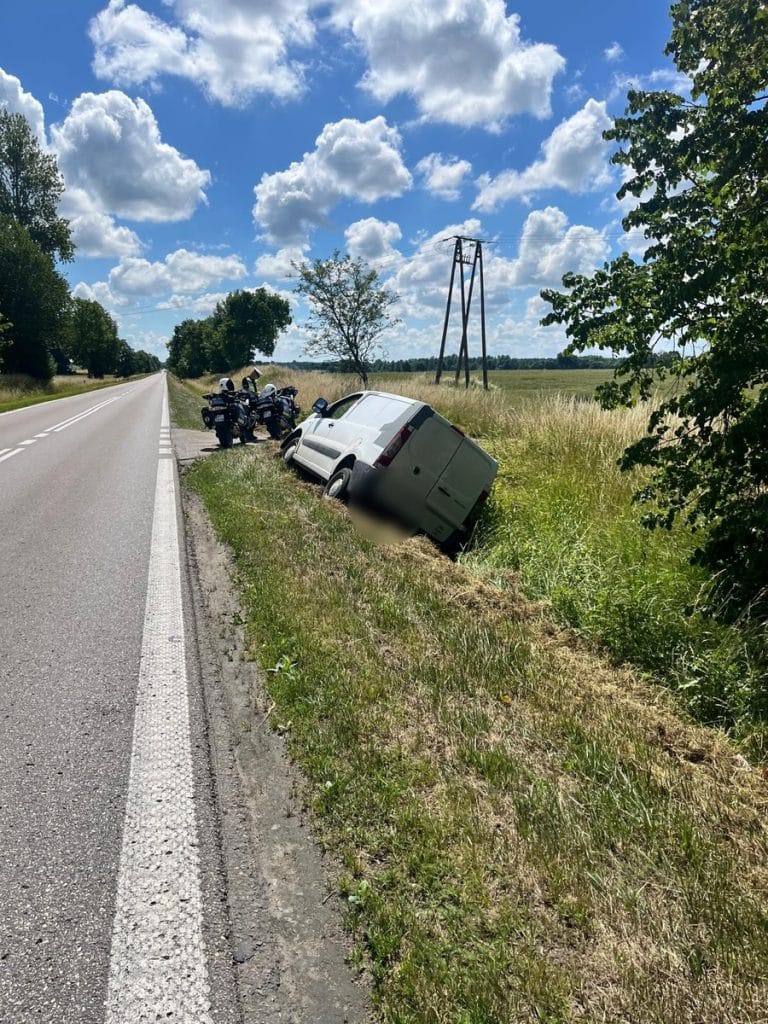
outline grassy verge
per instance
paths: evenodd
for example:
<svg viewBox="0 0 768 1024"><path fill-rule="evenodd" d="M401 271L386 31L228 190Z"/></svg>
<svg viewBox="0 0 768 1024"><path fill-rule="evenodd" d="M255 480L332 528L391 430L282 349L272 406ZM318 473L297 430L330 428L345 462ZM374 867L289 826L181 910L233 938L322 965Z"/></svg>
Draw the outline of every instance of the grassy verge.
<svg viewBox="0 0 768 1024"><path fill-rule="evenodd" d="M377 546L356 529L342 505L320 499L318 488L299 480L264 448L224 453L194 465L185 479L202 495L217 530L234 552L253 654L267 670L273 722L283 730L307 779L307 798L324 841L336 851L359 963L370 965L381 1018L393 1024L491 1024L530 1021L700 1022L704 1024L757 1024L768 1006L765 787L760 771L749 771L718 734L679 722L663 694L602 663L552 627L516 589L513 573L494 570L507 589L487 586L466 566L451 564L420 539L393 547Z"/></svg>
<svg viewBox="0 0 768 1024"><path fill-rule="evenodd" d="M0 413L50 401L65 397L69 397L109 387L132 380L142 379L144 375L120 379L110 378L99 380L73 376L54 377L51 382L43 383L32 378L17 375L10 377L0 376Z"/></svg>
<svg viewBox="0 0 768 1024"><path fill-rule="evenodd" d="M201 410L205 404L200 393L188 383L169 376L169 401L171 417L174 425L183 429L205 429L201 416Z"/></svg>
<svg viewBox="0 0 768 1024"><path fill-rule="evenodd" d="M464 558L475 573L493 585L502 584L508 570L518 573L525 593L536 600L547 600L555 620L576 630L623 662L629 662L676 693L678 704L699 721L725 729L755 760L768 757L768 639L765 630L721 624L695 611L705 576L687 563L697 538L682 529L652 533L642 528L630 498L640 479L618 472L615 462L624 446L644 433L648 410L606 412L584 398L583 388L592 387L602 371L521 374L515 390L509 382L518 372L509 371L503 387L488 391L433 385L429 375L406 374L377 376L370 385L430 402L447 417L477 437L499 460L500 472L477 547ZM300 389L299 400L306 409L320 395L332 400L359 387L355 379L338 374L292 373ZM571 388L572 394L546 393L550 375L558 386ZM285 370L269 368L279 384L285 382ZM211 380L191 385L206 390ZM531 379L539 380L538 390L531 391Z"/></svg>

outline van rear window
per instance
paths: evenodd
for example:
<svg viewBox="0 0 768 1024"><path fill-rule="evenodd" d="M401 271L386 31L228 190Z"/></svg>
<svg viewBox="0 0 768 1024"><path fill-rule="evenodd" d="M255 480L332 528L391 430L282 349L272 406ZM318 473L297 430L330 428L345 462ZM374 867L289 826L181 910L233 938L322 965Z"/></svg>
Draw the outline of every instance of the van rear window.
<svg viewBox="0 0 768 1024"><path fill-rule="evenodd" d="M375 395L367 395L359 403L352 413L351 418L359 422L377 426L382 423L396 421L413 403L409 401Z"/></svg>

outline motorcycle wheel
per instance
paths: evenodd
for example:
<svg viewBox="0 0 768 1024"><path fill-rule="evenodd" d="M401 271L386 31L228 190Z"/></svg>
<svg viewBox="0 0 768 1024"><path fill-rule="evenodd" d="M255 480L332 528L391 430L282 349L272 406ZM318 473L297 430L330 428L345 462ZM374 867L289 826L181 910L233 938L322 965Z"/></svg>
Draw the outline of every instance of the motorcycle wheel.
<svg viewBox="0 0 768 1024"><path fill-rule="evenodd" d="M279 440L286 436L293 428L289 421L285 419L282 415L277 415L266 421L266 426L271 438Z"/></svg>
<svg viewBox="0 0 768 1024"><path fill-rule="evenodd" d="M220 445L223 449L230 448L233 442L233 437L231 427L227 424L216 426L216 434Z"/></svg>

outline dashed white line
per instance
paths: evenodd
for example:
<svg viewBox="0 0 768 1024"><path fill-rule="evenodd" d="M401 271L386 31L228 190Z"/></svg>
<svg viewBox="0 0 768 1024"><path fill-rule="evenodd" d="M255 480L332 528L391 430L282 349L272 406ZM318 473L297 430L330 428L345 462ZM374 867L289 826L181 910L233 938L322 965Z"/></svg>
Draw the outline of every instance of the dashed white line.
<svg viewBox="0 0 768 1024"><path fill-rule="evenodd" d="M0 462L3 462L15 455L26 450L23 448L16 448L16 449L8 451L0 457Z"/></svg>
<svg viewBox="0 0 768 1024"><path fill-rule="evenodd" d="M210 990L202 932L202 910L186 668L174 462L169 458L158 458L149 576L129 783L112 942L106 1024L137 1024L168 1019L181 1024L211 1024ZM167 392L163 399L162 429L168 428Z"/></svg>
<svg viewBox="0 0 768 1024"><path fill-rule="evenodd" d="M19 445L24 446L29 446L35 443L36 439L34 438L30 439L19 442Z"/></svg>

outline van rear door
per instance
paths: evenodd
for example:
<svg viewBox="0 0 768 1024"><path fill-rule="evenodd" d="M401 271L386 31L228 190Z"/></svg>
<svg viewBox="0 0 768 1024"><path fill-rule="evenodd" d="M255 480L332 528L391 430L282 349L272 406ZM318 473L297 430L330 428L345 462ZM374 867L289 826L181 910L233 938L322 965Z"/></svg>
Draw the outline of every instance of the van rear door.
<svg viewBox="0 0 768 1024"><path fill-rule="evenodd" d="M469 438L460 438L456 450L427 497L426 504L428 510L448 523L454 529L462 526L474 508L481 495L489 492L497 471L497 463Z"/></svg>
<svg viewBox="0 0 768 1024"><path fill-rule="evenodd" d="M390 503L396 502L400 512L418 520L427 498L454 456L463 439L461 434L450 426L448 422L430 409L422 409L409 424L413 432L387 470L387 491L390 496Z"/></svg>

